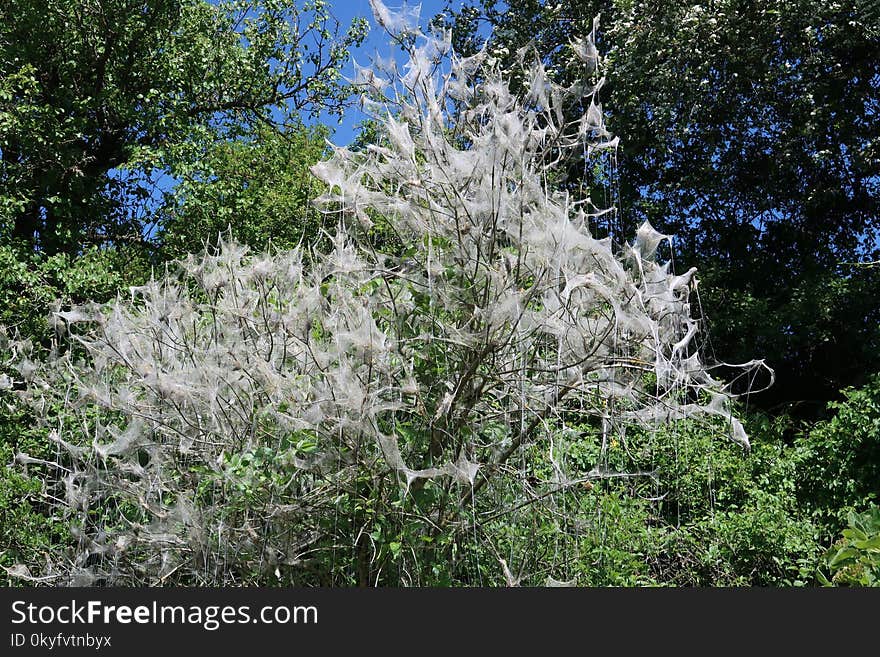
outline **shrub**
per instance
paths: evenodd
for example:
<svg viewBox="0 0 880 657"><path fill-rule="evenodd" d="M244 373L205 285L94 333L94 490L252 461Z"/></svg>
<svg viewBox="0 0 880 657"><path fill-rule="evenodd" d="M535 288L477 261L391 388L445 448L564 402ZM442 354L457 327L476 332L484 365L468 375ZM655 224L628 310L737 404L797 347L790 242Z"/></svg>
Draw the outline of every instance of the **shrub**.
<svg viewBox="0 0 880 657"><path fill-rule="evenodd" d="M802 433L797 440L797 494L803 505L812 512L825 529L825 540L838 535L848 522L850 511L880 503L880 376L874 375L863 388L845 390L843 401L829 403L830 418L819 422Z"/></svg>

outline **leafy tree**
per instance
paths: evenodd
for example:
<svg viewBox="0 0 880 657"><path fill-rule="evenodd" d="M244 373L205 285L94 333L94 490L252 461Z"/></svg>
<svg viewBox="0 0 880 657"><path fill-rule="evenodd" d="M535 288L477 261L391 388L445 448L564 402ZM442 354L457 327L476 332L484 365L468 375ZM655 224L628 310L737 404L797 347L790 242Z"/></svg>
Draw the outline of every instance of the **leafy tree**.
<svg viewBox="0 0 880 657"><path fill-rule="evenodd" d="M780 383L760 399L763 405L792 401L822 401L880 368L880 307L876 293L877 272L848 264L876 257L880 219L880 122L880 19L871 3L801 0L688 2L683 0L626 0L499 3L486 0L455 12L456 44L474 50L482 41L484 22L493 28L487 50L503 61L511 61L518 48L535 41L553 69L575 81L579 65L568 42L593 30L593 16L601 10L600 50L609 54L608 81L602 93L609 109L609 127L623 135L616 176L609 182L607 168L597 171L573 160L568 174L573 185L586 180L599 196L603 187L621 206L608 228L623 236L646 219L676 236L675 259L683 266L698 265L703 283L702 304L712 330L712 345L718 358L733 361L756 353L768 356Z"/></svg>
<svg viewBox="0 0 880 657"><path fill-rule="evenodd" d="M346 94L337 69L347 56L347 48L363 36L365 25L359 22L341 38L324 2L320 0L299 5L283 0L224 0L215 4L199 0L103 0L99 2L56 0L9 0L0 9L0 125L0 238L49 254L64 252L74 254L84 245L136 243L144 239L144 217L137 204L154 193L155 171L171 171L196 159L218 138L236 138L261 123L287 123L304 111L339 110Z"/></svg>
<svg viewBox="0 0 880 657"><path fill-rule="evenodd" d="M815 423L802 432L797 441L797 493L804 508L812 512L821 522L825 529L825 539L843 530L849 512L880 503L880 376L874 375L865 386L857 389L850 388L843 391L844 400L829 403L830 417Z"/></svg>
<svg viewBox="0 0 880 657"><path fill-rule="evenodd" d="M326 153L328 132L324 127L309 128L299 126L280 132L269 126L259 126L248 140L221 141L211 146L200 160L189 167L158 213L159 241L165 258L183 257L188 253L202 251L206 244L215 245L220 235L228 235L230 229L235 240L260 251L267 250L270 245L282 249L289 249L302 242L316 246L321 240L321 215L310 203L324 191L324 187L309 171Z"/></svg>

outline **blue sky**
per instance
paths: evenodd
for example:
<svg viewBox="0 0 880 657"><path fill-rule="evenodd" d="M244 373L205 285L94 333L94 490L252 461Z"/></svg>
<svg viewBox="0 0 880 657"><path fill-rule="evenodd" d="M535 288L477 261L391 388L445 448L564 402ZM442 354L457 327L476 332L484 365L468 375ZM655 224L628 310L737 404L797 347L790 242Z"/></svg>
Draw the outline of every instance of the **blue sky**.
<svg viewBox="0 0 880 657"><path fill-rule="evenodd" d="M348 26L355 17L366 17L370 26L370 32L361 46L352 52L353 58L363 67L369 63L371 55L377 52L386 56L390 53L387 41L387 36L380 27L376 26L373 20L369 0L330 0L331 11L343 27ZM323 117L323 121L336 130L330 140L339 145L348 145L357 133L357 125L364 119L364 115L358 111L357 107L350 107L338 124L335 118ZM431 18L444 9L445 0L427 0L405 3L401 0L386 0L385 4L393 10L405 4L409 6L421 5L421 24L425 26ZM349 63L342 73L348 77L353 76L353 66Z"/></svg>

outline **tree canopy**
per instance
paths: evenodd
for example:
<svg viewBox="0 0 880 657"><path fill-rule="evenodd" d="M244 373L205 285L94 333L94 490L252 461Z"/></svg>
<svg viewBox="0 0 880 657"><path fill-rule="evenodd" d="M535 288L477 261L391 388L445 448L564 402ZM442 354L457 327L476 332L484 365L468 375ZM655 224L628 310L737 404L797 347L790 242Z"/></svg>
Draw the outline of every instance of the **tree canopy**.
<svg viewBox="0 0 880 657"><path fill-rule="evenodd" d="M455 11L458 47L473 50L481 45L484 22L493 28L486 47L507 62L526 44L537 43L552 68L575 79L578 71L569 41L593 30L593 17L602 13L596 41L608 60L608 81L602 92L610 128L623 135L613 183L574 162L569 176L607 189L620 205L614 228L622 235L645 220L676 236L674 256L682 266L697 265L702 273L704 313L712 328L712 346L718 359L733 361L760 351L777 369L780 383L758 400L765 404L826 399L844 385L858 383L880 366L880 303L876 294L877 271L851 264L877 258L880 216L880 17L864 3L803 0L684 2L676 0L645 1L547 2L532 1L510 4L486 1Z"/></svg>
<svg viewBox="0 0 880 657"><path fill-rule="evenodd" d="M75 253L86 245L138 243L150 234L149 217L143 202L161 195L155 176L161 172L173 174L198 158L217 140L245 137L258 125L299 123L301 114L340 110L347 93L338 69L348 58L347 48L363 38L365 22L357 22L343 35L323 2L293 3L276 0L225 0L211 4L202 0L106 0L95 2L48 0L11 0L0 7L0 151L3 155L0 182L0 239L49 254Z"/></svg>

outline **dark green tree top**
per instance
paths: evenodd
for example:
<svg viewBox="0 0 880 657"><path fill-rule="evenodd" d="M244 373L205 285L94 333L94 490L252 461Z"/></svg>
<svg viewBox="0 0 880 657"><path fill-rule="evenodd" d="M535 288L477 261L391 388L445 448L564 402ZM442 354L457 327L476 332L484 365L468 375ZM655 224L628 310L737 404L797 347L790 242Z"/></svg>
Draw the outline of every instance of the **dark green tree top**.
<svg viewBox="0 0 880 657"><path fill-rule="evenodd" d="M610 131L622 139L613 184L608 184L608 170L584 170L581 162L572 162L570 184L591 186L594 198L619 204L614 232L625 239L646 218L664 232L676 235L676 266L698 265L704 285L701 299L711 326L715 356L730 361L765 355L778 371L779 383L764 402L824 400L842 386L863 382L866 373L880 368L880 302L876 293L877 271L848 264L877 258L880 239L880 6L869 0L830 2L823 0L715 0L708 2L661 0L526 1L506 4L485 0L455 13L456 43L465 51L481 47L486 26L493 28L486 47L503 62L522 47L535 42L557 75L573 81L580 73L569 42L593 30L593 18L601 14L597 41L608 79L602 93Z"/></svg>

